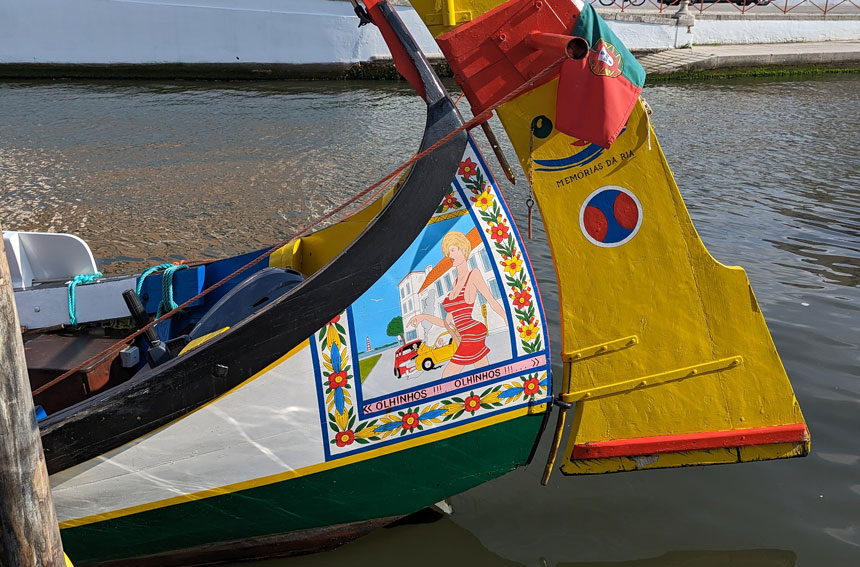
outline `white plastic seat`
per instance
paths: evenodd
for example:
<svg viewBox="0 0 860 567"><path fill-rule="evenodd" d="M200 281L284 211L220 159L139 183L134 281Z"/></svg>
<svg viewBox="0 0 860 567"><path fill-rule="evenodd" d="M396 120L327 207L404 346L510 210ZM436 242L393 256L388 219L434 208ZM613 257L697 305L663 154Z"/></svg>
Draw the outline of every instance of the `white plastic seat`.
<svg viewBox="0 0 860 567"><path fill-rule="evenodd" d="M80 238L71 234L32 232L4 231L3 236L7 260L11 270L13 289L27 289L41 283L60 283L69 281L77 275L98 273L97 266L93 256L86 242Z"/></svg>

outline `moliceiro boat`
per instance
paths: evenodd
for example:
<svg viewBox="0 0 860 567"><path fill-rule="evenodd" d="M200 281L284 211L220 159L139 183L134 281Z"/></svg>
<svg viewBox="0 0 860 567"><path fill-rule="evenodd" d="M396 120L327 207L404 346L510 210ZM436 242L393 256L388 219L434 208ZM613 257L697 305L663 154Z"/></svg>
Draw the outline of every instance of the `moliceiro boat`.
<svg viewBox="0 0 860 567"><path fill-rule="evenodd" d="M4 235L50 479L66 551L77 565L184 565L307 552L335 545L529 463L554 410L554 436L544 478L555 468L572 475L806 456L810 446L808 431L746 275L713 259L697 236L640 98L645 73L589 6L578 0L476 0L464 5L415 0L414 6L437 40L475 113L466 123L400 20L385 0L354 4L361 22L379 26L399 69L427 104L426 128L420 149L398 182L358 212L323 230L308 232L272 248L213 262L158 266L139 275L101 277L86 244L72 235L10 232ZM546 317L525 246L483 155L468 132L495 110L508 133L543 216L559 280L562 329L560 390L554 392ZM567 447L559 447L567 413L573 413Z"/></svg>

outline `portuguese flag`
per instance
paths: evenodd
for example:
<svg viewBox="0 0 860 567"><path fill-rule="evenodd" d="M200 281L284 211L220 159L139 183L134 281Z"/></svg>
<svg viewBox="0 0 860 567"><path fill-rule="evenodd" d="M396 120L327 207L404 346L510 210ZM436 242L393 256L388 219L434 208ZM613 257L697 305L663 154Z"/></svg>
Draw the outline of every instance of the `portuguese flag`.
<svg viewBox="0 0 860 567"><path fill-rule="evenodd" d="M569 59L561 65L557 97L556 118L556 128L567 135L608 148L621 132L641 92L645 79L645 71L589 3L585 3L570 35L585 40L589 47L587 54L580 59Z"/></svg>

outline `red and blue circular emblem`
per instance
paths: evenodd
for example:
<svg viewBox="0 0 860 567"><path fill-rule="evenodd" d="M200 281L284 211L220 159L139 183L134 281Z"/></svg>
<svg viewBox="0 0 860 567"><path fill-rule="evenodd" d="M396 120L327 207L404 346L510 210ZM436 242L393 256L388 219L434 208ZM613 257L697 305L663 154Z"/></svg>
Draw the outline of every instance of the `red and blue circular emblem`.
<svg viewBox="0 0 860 567"><path fill-rule="evenodd" d="M636 234L641 226L643 215L641 203L632 192L619 186L604 186L591 193L585 200L579 215L580 225L582 232L589 241L600 247L613 247L622 245L631 240Z"/></svg>

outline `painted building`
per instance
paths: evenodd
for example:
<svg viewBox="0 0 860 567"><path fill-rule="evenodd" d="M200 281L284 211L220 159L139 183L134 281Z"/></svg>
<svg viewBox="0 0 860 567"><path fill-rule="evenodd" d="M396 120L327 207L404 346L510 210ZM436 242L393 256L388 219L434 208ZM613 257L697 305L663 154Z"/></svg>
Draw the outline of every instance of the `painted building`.
<svg viewBox="0 0 860 567"><path fill-rule="evenodd" d="M445 330L425 321L417 327L410 327L409 322L414 316L423 313L443 319L447 316L441 302L451 290L456 279L455 269L451 268L425 289L419 292L427 276L434 266L428 266L422 271L414 271L407 274L398 284L400 302L406 341L420 339L426 343L431 343ZM472 251L467 262L468 269L478 269L491 292L493 296L500 304L504 304L490 258L486 251L485 247L482 243ZM487 326L490 334L506 327L506 322L494 311L487 306ZM486 305L486 300L479 292L472 314L473 319L484 322L481 306Z"/></svg>

